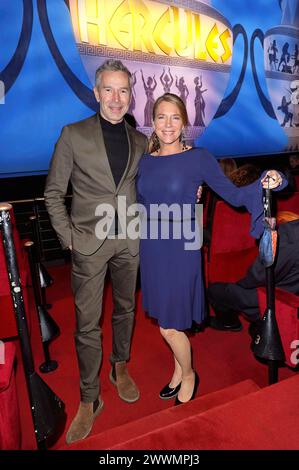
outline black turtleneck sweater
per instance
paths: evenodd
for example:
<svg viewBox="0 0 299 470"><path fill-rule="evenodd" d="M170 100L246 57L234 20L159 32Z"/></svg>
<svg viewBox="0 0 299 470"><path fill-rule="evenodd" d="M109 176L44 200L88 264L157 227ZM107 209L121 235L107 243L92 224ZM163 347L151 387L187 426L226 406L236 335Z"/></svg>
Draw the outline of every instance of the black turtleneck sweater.
<svg viewBox="0 0 299 470"><path fill-rule="evenodd" d="M127 165L129 153L129 148L128 139L125 126L125 121L115 124L111 123L99 115L107 155L114 180L117 187L122 177Z"/></svg>
<svg viewBox="0 0 299 470"><path fill-rule="evenodd" d="M107 155L114 180L117 187L123 175L127 165L129 153L129 148L128 139L125 126L125 121L115 124L110 123L99 114L100 121ZM116 235L121 232L118 220L118 215L116 211L114 223L110 230L110 235Z"/></svg>

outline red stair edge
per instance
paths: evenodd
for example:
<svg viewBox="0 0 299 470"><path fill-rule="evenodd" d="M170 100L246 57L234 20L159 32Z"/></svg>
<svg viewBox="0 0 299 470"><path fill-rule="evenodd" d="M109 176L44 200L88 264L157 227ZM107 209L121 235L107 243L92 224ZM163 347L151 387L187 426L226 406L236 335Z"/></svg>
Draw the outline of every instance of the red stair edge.
<svg viewBox="0 0 299 470"><path fill-rule="evenodd" d="M146 433L113 445L110 450L211 450L299 450L299 441L297 401L299 389L299 376L296 375L264 388L259 389L218 406L212 407L203 413L187 416L178 422L167 425L162 429L150 430Z"/></svg>
<svg viewBox="0 0 299 470"><path fill-rule="evenodd" d="M182 406L168 408L125 424L110 429L98 434L89 437L82 441L67 446L67 444L57 450L94 450L109 449L124 442L172 424L188 417L201 414L211 409L232 401L261 389L254 381L248 379L241 382L208 394L201 396Z"/></svg>

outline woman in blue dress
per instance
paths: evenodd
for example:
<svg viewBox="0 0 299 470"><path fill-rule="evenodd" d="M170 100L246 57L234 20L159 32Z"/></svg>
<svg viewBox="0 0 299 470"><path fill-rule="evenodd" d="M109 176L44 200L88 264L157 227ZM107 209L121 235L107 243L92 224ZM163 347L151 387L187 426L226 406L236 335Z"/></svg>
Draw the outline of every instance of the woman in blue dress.
<svg viewBox="0 0 299 470"><path fill-rule="evenodd" d="M140 161L137 182L138 199L144 212L143 217L140 251L141 282L143 306L150 316L157 319L161 333L173 352L174 362L174 370L171 380L160 392L160 398L165 399L176 397L175 405L184 403L194 398L199 381L198 375L192 368L190 341L184 331L191 327L193 320L199 324L204 319L204 295L201 268L200 231L195 219L195 208L197 187L204 182L228 202L236 206L245 206L252 216L251 234L257 238L261 235L263 228L262 186L266 184L266 176L270 176L270 188L282 186L282 176L272 169L261 180L242 188L237 188L224 175L214 157L205 148L190 148L182 144L182 132L188 121L187 111L184 103L178 96L168 93L157 99L153 111L153 122L154 132L151 140L149 153L144 155Z"/></svg>

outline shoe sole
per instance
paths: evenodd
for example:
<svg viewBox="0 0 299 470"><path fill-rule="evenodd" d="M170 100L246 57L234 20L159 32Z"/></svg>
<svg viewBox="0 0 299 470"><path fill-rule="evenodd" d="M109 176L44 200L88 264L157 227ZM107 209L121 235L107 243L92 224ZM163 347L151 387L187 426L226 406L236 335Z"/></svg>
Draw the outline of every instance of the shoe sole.
<svg viewBox="0 0 299 470"><path fill-rule="evenodd" d="M159 398L163 400L169 400L174 398L178 395L179 391L177 393L169 397L162 397L159 393Z"/></svg>
<svg viewBox="0 0 299 470"><path fill-rule="evenodd" d="M119 390L118 393L118 395L121 399L127 403L133 403L137 401L140 397L140 393L137 394L139 395L135 398L131 400L125 398L119 394ZM117 389L118 391L117 384L117 383L112 374L112 368L109 375L109 378L111 382Z"/></svg>
<svg viewBox="0 0 299 470"><path fill-rule="evenodd" d="M84 436L79 439L68 441L67 438L67 434L66 437L66 443L69 445L73 443L78 442L86 438L90 433L92 429L94 423L97 417L101 412L103 410L104 404L103 400L101 400L98 407L94 413L93 418L93 420L89 430L88 431Z"/></svg>

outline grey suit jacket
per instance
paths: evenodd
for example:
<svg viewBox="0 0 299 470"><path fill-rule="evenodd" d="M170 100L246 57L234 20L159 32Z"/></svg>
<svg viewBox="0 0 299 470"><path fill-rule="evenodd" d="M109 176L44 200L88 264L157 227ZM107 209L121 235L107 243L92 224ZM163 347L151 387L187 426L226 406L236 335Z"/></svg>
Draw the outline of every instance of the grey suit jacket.
<svg viewBox="0 0 299 470"><path fill-rule="evenodd" d="M63 247L66 248L72 245L73 249L85 255L89 255L95 252L105 240L96 237L95 230L99 217L95 215L97 206L103 203L112 205L117 210L118 196L126 196L126 207L136 202L135 178L140 157L147 149L147 138L126 123L129 146L129 156L127 166L118 187L116 187L106 152L98 114L84 120L68 125L63 128L59 139L56 144L46 183L45 195L45 203L53 226ZM69 181L71 181L73 192L71 213L69 217L64 201ZM139 252L138 240L127 239L128 251L134 256ZM123 212L118 214L120 222L124 228ZM133 218L127 217L126 226Z"/></svg>

